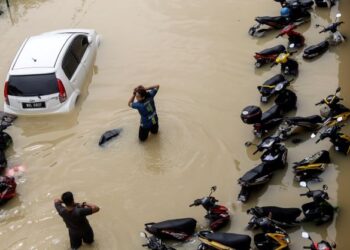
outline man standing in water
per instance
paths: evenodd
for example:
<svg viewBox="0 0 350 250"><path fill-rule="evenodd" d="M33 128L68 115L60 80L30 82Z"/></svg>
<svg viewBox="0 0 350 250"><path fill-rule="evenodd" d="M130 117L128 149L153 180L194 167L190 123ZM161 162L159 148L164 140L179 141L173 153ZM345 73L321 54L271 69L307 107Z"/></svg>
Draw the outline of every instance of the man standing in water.
<svg viewBox="0 0 350 250"><path fill-rule="evenodd" d="M159 89L159 85L156 85L146 88L141 85L134 89L133 96L129 99L128 104L131 108L137 109L141 117L141 120L139 130L139 141L145 141L148 137L149 131L153 134L157 134L159 128L158 121L158 117L156 111L154 100L154 97L157 93ZM134 102L136 97L137 102Z"/></svg>
<svg viewBox="0 0 350 250"><path fill-rule="evenodd" d="M93 243L94 239L94 234L92 229L86 217L86 216L90 215L99 211L99 207L93 204L88 203L84 202L80 204L74 202L74 198L72 192L66 192L62 194L61 199L55 199L54 202L55 207L59 214L63 219L69 231L70 243L72 250L77 249L82 245L82 240L85 243L89 244ZM64 204L65 206L61 205Z"/></svg>

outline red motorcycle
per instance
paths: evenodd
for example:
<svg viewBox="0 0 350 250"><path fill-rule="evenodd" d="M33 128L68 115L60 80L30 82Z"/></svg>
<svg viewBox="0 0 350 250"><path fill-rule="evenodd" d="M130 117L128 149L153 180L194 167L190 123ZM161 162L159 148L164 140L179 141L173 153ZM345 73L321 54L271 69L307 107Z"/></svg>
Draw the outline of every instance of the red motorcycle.
<svg viewBox="0 0 350 250"><path fill-rule="evenodd" d="M300 33L295 31L295 29L298 27L294 24L290 24L281 30L280 33L275 37L277 38L286 35L288 36L288 46L290 49L290 45L293 44L295 48L300 48L304 46L305 44L305 37Z"/></svg>
<svg viewBox="0 0 350 250"><path fill-rule="evenodd" d="M255 66L257 68L259 68L266 64L271 63L273 63L279 55L280 54L287 51L284 45L278 45L273 47L265 49L259 52L255 52L254 58L256 59Z"/></svg>
<svg viewBox="0 0 350 250"><path fill-rule="evenodd" d="M216 186L212 186L214 187L211 187L210 193L207 197L199 198L201 199L196 199L189 207L202 205L203 207L207 212L205 216L205 218L209 220L209 226L212 231L216 231L221 228L228 224L230 220L230 214L228 213L228 209L224 206L215 204L219 201L215 197L211 196L213 192L217 191L216 190Z"/></svg>
<svg viewBox="0 0 350 250"><path fill-rule="evenodd" d="M306 239L308 239L313 243L309 246L304 246L303 249L320 250L332 250L336 248L336 243L334 242L329 243L329 242L323 240L317 243L318 242L313 241L313 240L309 235L307 232L302 232L302 237Z"/></svg>
<svg viewBox="0 0 350 250"><path fill-rule="evenodd" d="M0 176L0 204L4 204L5 203L9 200L13 198L16 194L16 187L17 185L14 177L2 176Z"/></svg>

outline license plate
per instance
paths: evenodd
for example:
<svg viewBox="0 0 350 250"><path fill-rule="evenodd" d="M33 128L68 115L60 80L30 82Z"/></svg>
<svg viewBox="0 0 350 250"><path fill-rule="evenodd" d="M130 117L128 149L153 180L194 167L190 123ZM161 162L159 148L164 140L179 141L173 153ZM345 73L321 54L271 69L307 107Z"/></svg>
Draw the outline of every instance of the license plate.
<svg viewBox="0 0 350 250"><path fill-rule="evenodd" d="M33 109L40 108L44 108L46 107L45 102L35 102L33 103L22 103L22 107L25 109Z"/></svg>

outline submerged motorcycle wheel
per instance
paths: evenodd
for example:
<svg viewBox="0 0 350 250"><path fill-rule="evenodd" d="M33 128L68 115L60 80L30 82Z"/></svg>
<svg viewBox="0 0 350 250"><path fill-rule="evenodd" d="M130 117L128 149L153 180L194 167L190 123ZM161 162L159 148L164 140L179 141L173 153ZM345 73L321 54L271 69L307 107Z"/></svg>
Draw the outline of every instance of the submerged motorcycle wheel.
<svg viewBox="0 0 350 250"><path fill-rule="evenodd" d="M210 250L210 247L209 247L203 243L201 243L197 248L197 250Z"/></svg>

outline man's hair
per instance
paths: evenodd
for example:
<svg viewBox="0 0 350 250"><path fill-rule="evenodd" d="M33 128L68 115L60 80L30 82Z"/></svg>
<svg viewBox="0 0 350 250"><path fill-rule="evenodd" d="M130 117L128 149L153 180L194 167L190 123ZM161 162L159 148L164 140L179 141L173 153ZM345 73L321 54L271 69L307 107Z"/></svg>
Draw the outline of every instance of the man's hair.
<svg viewBox="0 0 350 250"><path fill-rule="evenodd" d="M136 92L143 98L145 98L147 94L147 93L146 89L142 86L138 86L140 87L137 87Z"/></svg>
<svg viewBox="0 0 350 250"><path fill-rule="evenodd" d="M63 193L61 197L61 198L65 205L69 206L74 204L74 198L72 192L68 191L68 192Z"/></svg>

